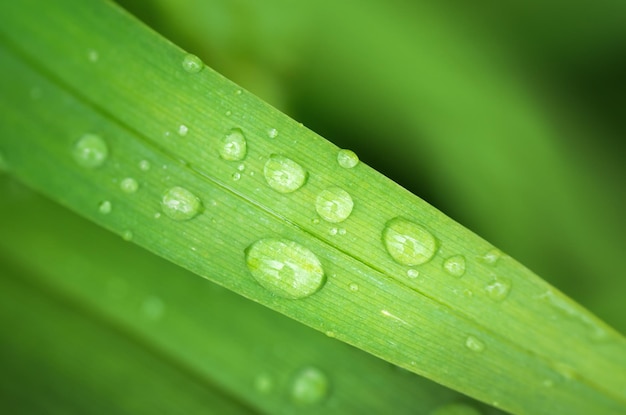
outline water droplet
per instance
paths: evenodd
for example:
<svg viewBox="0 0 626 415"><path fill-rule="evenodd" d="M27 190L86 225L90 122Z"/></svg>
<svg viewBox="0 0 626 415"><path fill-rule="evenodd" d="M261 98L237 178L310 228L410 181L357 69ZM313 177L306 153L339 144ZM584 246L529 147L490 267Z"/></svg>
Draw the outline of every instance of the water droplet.
<svg viewBox="0 0 626 415"><path fill-rule="evenodd" d="M495 301L500 302L504 300L508 295L511 289L511 283L508 279L500 278L495 278L488 284L484 288L486 293L488 297Z"/></svg>
<svg viewBox="0 0 626 415"><path fill-rule="evenodd" d="M579 308L575 303L570 302L567 298L549 290L540 297L548 301L549 304L561 314L566 317L570 318L586 326L589 331L591 339L595 341L603 341L609 339L609 332L604 328L589 315L585 313L584 309Z"/></svg>
<svg viewBox="0 0 626 415"><path fill-rule="evenodd" d="M479 411L473 407L463 403L453 403L441 406L437 408L433 411L428 414L430 415L482 415Z"/></svg>
<svg viewBox="0 0 626 415"><path fill-rule="evenodd" d="M264 174L266 181L270 187L279 192L284 193L291 193L303 186L307 179L307 173L301 165L290 159L281 155L272 154L264 165Z"/></svg>
<svg viewBox="0 0 626 415"><path fill-rule="evenodd" d="M330 330L329 330L325 332L325 335L330 338L334 338L336 337L336 333L334 331Z"/></svg>
<svg viewBox="0 0 626 415"><path fill-rule="evenodd" d="M95 63L99 60L99 55L97 51L93 49L89 49L91 50L88 50L87 57L90 62Z"/></svg>
<svg viewBox="0 0 626 415"><path fill-rule="evenodd" d="M100 203L98 209L101 214L108 214L110 213L112 209L112 205L110 201L106 200Z"/></svg>
<svg viewBox="0 0 626 415"><path fill-rule="evenodd" d="M150 170L151 166L150 162L147 160L141 160L139 163L139 167L142 171L146 171Z"/></svg>
<svg viewBox="0 0 626 415"><path fill-rule="evenodd" d="M472 351L477 352L482 352L485 348L485 344L480 340L473 336L468 336L465 342L465 346Z"/></svg>
<svg viewBox="0 0 626 415"><path fill-rule="evenodd" d="M155 219L159 219L161 217L161 213L159 212L157 212L153 215Z"/></svg>
<svg viewBox="0 0 626 415"><path fill-rule="evenodd" d="M278 135L278 130L275 128L270 128L267 133L269 138L275 139Z"/></svg>
<svg viewBox="0 0 626 415"><path fill-rule="evenodd" d="M351 214L354 204L350 195L344 190L338 187L334 187L323 190L319 193L316 199L315 207L318 214L324 219L329 222L337 223L346 220Z"/></svg>
<svg viewBox="0 0 626 415"><path fill-rule="evenodd" d="M395 261L401 264L411 266L423 264L431 260L437 249L437 242L433 235L423 227L417 224L401 218L394 218L388 222L382 234L382 238L386 249Z"/></svg>
<svg viewBox="0 0 626 415"><path fill-rule="evenodd" d="M241 89L237 89L235 92L236 95L240 95L242 94L242 90Z"/></svg>
<svg viewBox="0 0 626 415"><path fill-rule="evenodd" d="M150 296L143 301L141 305L141 311L144 316L149 319L155 321L160 319L163 315L165 310L165 306L162 300L158 297L154 296Z"/></svg>
<svg viewBox="0 0 626 415"><path fill-rule="evenodd" d="M240 172L243 172L244 171L246 167L245 164L242 163L238 165L237 168Z"/></svg>
<svg viewBox="0 0 626 415"><path fill-rule="evenodd" d="M102 165L107 159L109 152L106 142L98 135L88 133L84 135L76 142L72 153L75 161L81 166L87 168L96 168Z"/></svg>
<svg viewBox="0 0 626 415"><path fill-rule="evenodd" d="M247 142L242 130L237 128L233 128L223 137L219 151L220 157L225 160L232 161L240 161L246 158L247 150Z"/></svg>
<svg viewBox="0 0 626 415"><path fill-rule="evenodd" d="M329 234L332 236L336 235L338 233L338 229L335 227L329 229Z"/></svg>
<svg viewBox="0 0 626 415"><path fill-rule="evenodd" d="M128 241L132 240L133 236L133 235L132 231L128 230L125 230L122 234L122 236L123 240Z"/></svg>
<svg viewBox="0 0 626 415"><path fill-rule="evenodd" d="M182 124L178 127L177 134L182 137L186 136L189 130L187 126Z"/></svg>
<svg viewBox="0 0 626 415"><path fill-rule="evenodd" d="M232 114L233 113L229 110L227 110L225 114L226 116L230 117Z"/></svg>
<svg viewBox="0 0 626 415"><path fill-rule="evenodd" d="M261 373L255 377L254 382L254 387L257 392L264 394L268 394L273 390L274 386L274 382L272 378L269 374L265 373Z"/></svg>
<svg viewBox="0 0 626 415"><path fill-rule="evenodd" d="M410 269L408 270L407 271L407 275L408 277L413 279L418 277L420 272L414 269Z"/></svg>
<svg viewBox="0 0 626 415"><path fill-rule="evenodd" d="M348 231L344 228L340 228L338 232L340 236L341 235L345 235L347 232Z"/></svg>
<svg viewBox="0 0 626 415"><path fill-rule="evenodd" d="M315 254L300 244L289 240L267 238L255 242L246 249L246 263L252 275L258 283L273 293L284 298L298 299L310 296L319 290L325 284L325 277L323 267Z"/></svg>
<svg viewBox="0 0 626 415"><path fill-rule="evenodd" d="M482 261L489 265L495 265L502 255L501 251L495 248L489 250L486 254L481 257Z"/></svg>
<svg viewBox="0 0 626 415"><path fill-rule="evenodd" d="M137 191L139 186L137 181L133 178L128 177L123 179L120 183L120 187L122 191L129 194L134 193Z"/></svg>
<svg viewBox="0 0 626 415"><path fill-rule="evenodd" d="M242 175L238 172L236 172L232 174L232 177L233 181L237 181L240 180L241 176Z"/></svg>
<svg viewBox="0 0 626 415"><path fill-rule="evenodd" d="M189 73L198 73L203 69L204 65L200 58L192 54L187 54L184 58L182 62L183 69Z"/></svg>
<svg viewBox="0 0 626 415"><path fill-rule="evenodd" d="M359 291L359 285L355 283L350 283L349 285L349 289L354 292Z"/></svg>
<svg viewBox="0 0 626 415"><path fill-rule="evenodd" d="M291 385L291 390L290 392L292 401L298 405L310 405L319 403L325 399L329 391L329 381L327 377L320 369L313 367L306 367L299 371L295 376Z"/></svg>
<svg viewBox="0 0 626 415"><path fill-rule="evenodd" d="M161 203L162 209L165 214L172 219L180 221L192 219L194 217L199 214L202 209L202 203L200 199L187 189L177 186L171 188L164 193Z"/></svg>
<svg viewBox="0 0 626 415"><path fill-rule="evenodd" d="M353 151L344 149L338 151L337 157L337 161L340 166L344 168L353 168L359 163L359 159L357 155Z"/></svg>
<svg viewBox="0 0 626 415"><path fill-rule="evenodd" d="M455 255L445 260L443 264L444 270L449 274L455 277L459 278L464 275L466 269L466 265L465 258L460 255Z"/></svg>

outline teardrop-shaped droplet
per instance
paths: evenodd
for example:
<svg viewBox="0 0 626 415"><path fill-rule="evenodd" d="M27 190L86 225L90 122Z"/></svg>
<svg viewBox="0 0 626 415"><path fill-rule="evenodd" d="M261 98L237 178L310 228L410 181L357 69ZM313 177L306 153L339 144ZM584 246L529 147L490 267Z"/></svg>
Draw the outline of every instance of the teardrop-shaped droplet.
<svg viewBox="0 0 626 415"><path fill-rule="evenodd" d="M203 68L204 64L200 58L192 54L188 54L183 58L182 65L184 70L189 73L196 73L200 72Z"/></svg>
<svg viewBox="0 0 626 415"><path fill-rule="evenodd" d="M456 255L449 258L444 261L443 266L444 270L449 274L455 277L459 278L463 276L465 272L466 266L465 258L461 255Z"/></svg>
<svg viewBox="0 0 626 415"><path fill-rule="evenodd" d="M276 154L272 154L264 165L264 174L266 181L270 187L279 192L284 193L291 193L303 186L307 179L307 173L301 165L290 159L281 155Z"/></svg>
<svg viewBox="0 0 626 415"><path fill-rule="evenodd" d="M316 212L326 221L335 223L342 222L350 216L354 205L353 201L349 193L338 187L334 187L323 190L319 193L316 199Z"/></svg>
<svg viewBox="0 0 626 415"><path fill-rule="evenodd" d="M244 134L242 130L237 128L233 128L222 138L219 150L220 157L225 160L232 161L240 161L246 158L247 152L247 142Z"/></svg>
<svg viewBox="0 0 626 415"><path fill-rule="evenodd" d="M180 221L192 219L194 217L199 214L202 209L202 203L200 199L188 190L182 187L177 186L171 188L164 193L162 198L161 205L163 212L172 219Z"/></svg>
<svg viewBox="0 0 626 415"><path fill-rule="evenodd" d="M292 401L298 405L311 405L320 403L325 399L329 391L329 381L327 376L320 369L313 367L307 367L300 370L295 376L292 382L290 392Z"/></svg>
<svg viewBox="0 0 626 415"><path fill-rule="evenodd" d="M353 151L344 149L338 151L337 158L337 162L341 167L349 169L355 167L359 163L359 159L357 155Z"/></svg>
<svg viewBox="0 0 626 415"><path fill-rule="evenodd" d="M96 168L102 165L107 159L109 151L106 143L99 135L89 133L84 135L75 143L72 154L76 163L85 168Z"/></svg>
<svg viewBox="0 0 626 415"><path fill-rule="evenodd" d="M252 275L258 283L273 293L284 298L297 299L308 297L318 291L325 283L324 271L321 263L315 254L307 248L291 240L267 238L255 242L246 249L246 263Z"/></svg>
<svg viewBox="0 0 626 415"><path fill-rule="evenodd" d="M511 289L511 282L507 279L499 277L494 279L486 285L484 289L488 297L493 300L497 302L501 302L508 296Z"/></svg>
<svg viewBox="0 0 626 415"><path fill-rule="evenodd" d="M431 260L437 250L437 242L433 235L422 226L410 221L400 218L394 218L387 223L382 234L382 238L385 248L395 261L404 265L411 266L423 264Z"/></svg>

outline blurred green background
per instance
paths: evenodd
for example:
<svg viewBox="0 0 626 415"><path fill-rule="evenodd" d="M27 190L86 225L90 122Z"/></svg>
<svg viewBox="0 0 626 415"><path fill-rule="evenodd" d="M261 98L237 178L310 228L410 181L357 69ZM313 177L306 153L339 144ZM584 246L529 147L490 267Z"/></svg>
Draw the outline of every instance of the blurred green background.
<svg viewBox="0 0 626 415"><path fill-rule="evenodd" d="M626 221L621 217L626 205L624 147L626 121L626 3L609 0L573 3L558 0L497 2L492 0L434 2L391 0L366 1L206 0L119 0L123 6L173 42L201 57L207 64L340 146L353 149L363 160L519 260L622 332L626 332L626 308L623 298L626 273L621 263L626 239Z"/></svg>

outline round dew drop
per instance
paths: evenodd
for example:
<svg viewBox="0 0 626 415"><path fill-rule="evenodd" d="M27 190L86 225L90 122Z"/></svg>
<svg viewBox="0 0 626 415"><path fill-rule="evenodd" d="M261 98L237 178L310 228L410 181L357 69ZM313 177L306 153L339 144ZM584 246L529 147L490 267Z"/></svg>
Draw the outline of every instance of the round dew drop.
<svg viewBox="0 0 626 415"><path fill-rule="evenodd" d="M186 136L189 130L189 129L186 125L180 124L182 125L179 125L177 132L179 136L183 137Z"/></svg>
<svg viewBox="0 0 626 415"><path fill-rule="evenodd" d="M176 186L171 188L164 193L162 198L161 205L163 212L172 219L180 221L191 219L200 213L202 209L202 203L200 199L188 190L184 188Z"/></svg>
<svg viewBox="0 0 626 415"><path fill-rule="evenodd" d="M106 200L100 203L98 207L98 211L102 214L108 214L110 213L112 209L112 205L110 201Z"/></svg>
<svg viewBox="0 0 626 415"><path fill-rule="evenodd" d="M344 190L338 187L335 187L326 189L319 193L316 199L316 203L315 207L318 214L325 220L329 222L338 223L347 219L351 214L354 204L350 195Z"/></svg>
<svg viewBox="0 0 626 415"><path fill-rule="evenodd" d="M137 191L139 186L137 181L133 178L128 177L128 178L123 179L120 183L120 187L122 191L129 194L134 193Z"/></svg>
<svg viewBox="0 0 626 415"><path fill-rule="evenodd" d="M444 270L449 274L455 277L459 278L464 275L466 269L466 265L465 258L460 255L456 255L449 258L444 261L443 266Z"/></svg>
<svg viewBox="0 0 626 415"><path fill-rule="evenodd" d="M266 181L271 188L281 193L290 193L295 191L304 185L308 177L307 173L301 165L290 159L281 155L272 154L264 165L264 174Z"/></svg>
<svg viewBox="0 0 626 415"><path fill-rule="evenodd" d="M237 128L233 128L225 135L221 141L219 152L221 158L228 161L240 161L246 158L247 152L247 142L242 130Z"/></svg>
<svg viewBox="0 0 626 415"><path fill-rule="evenodd" d="M290 299L299 299L307 297L317 292L325 284L325 274L321 263L314 253L298 243L284 239L267 238L255 242L246 249L246 264L255 280L262 286L278 296Z"/></svg>
<svg viewBox="0 0 626 415"><path fill-rule="evenodd" d="M496 278L485 286L484 290L489 298L497 302L503 301L508 295L511 289L511 283L509 280L502 278Z"/></svg>
<svg viewBox="0 0 626 415"><path fill-rule="evenodd" d="M267 133L269 138L275 139L278 135L278 130L275 128L270 128Z"/></svg>
<svg viewBox="0 0 626 415"><path fill-rule="evenodd" d="M149 161L147 160L141 160L139 163L139 167L142 171L146 171L150 170L151 166Z"/></svg>
<svg viewBox="0 0 626 415"><path fill-rule="evenodd" d="M200 58L192 54L187 54L183 59L182 66L185 71L189 73L198 73L203 69L204 65Z"/></svg>
<svg viewBox="0 0 626 415"><path fill-rule="evenodd" d="M107 159L109 152L106 142L99 136L94 134L89 133L84 135L75 143L72 154L76 163L85 168L96 168L102 165Z"/></svg>
<svg viewBox="0 0 626 415"><path fill-rule="evenodd" d="M387 222L382 234L382 238L385 248L395 261L403 265L412 266L423 264L431 260L437 251L437 242L433 235L423 227L417 224L401 218L395 218Z"/></svg>
<svg viewBox="0 0 626 415"><path fill-rule="evenodd" d="M329 393L329 381L326 375L320 369L313 367L306 367L299 371L295 376L292 382L290 393L292 402L298 405L308 405L317 404L323 401Z"/></svg>
<svg viewBox="0 0 626 415"><path fill-rule="evenodd" d="M340 166L347 169L355 167L359 163L359 159L357 155L353 151L344 149L338 151L337 157L337 161Z"/></svg>
<svg viewBox="0 0 626 415"><path fill-rule="evenodd" d="M482 352L485 348L485 344L480 340L473 336L468 336L466 340L465 345L469 350L476 352Z"/></svg>

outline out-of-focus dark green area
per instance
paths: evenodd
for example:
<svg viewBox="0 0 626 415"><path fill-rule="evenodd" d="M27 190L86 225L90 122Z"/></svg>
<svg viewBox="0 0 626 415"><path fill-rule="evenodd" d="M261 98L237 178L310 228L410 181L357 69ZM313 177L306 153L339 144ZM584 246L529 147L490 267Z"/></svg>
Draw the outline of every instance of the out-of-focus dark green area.
<svg viewBox="0 0 626 415"><path fill-rule="evenodd" d="M202 57L207 64L271 103L341 147L351 148L365 161L510 254L620 330L626 332L622 291L626 274L620 260L626 243L626 223L621 216L626 206L625 178L626 92L626 3L609 0L573 3L556 0L497 2L492 0L427 2L423 1L330 1L176 0L120 0L121 4L178 45Z"/></svg>

